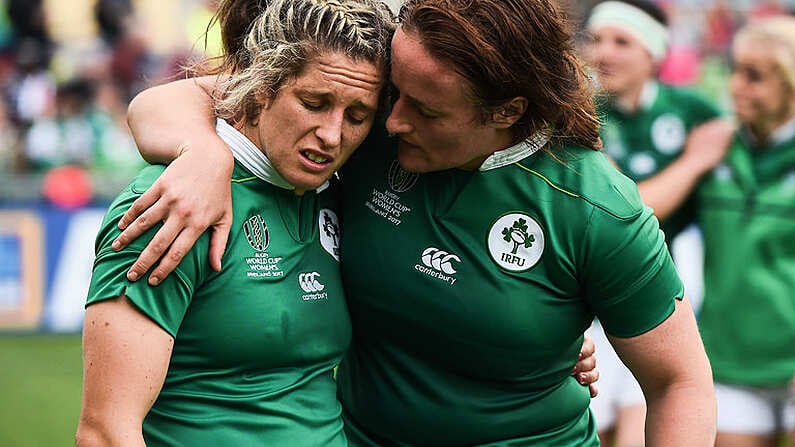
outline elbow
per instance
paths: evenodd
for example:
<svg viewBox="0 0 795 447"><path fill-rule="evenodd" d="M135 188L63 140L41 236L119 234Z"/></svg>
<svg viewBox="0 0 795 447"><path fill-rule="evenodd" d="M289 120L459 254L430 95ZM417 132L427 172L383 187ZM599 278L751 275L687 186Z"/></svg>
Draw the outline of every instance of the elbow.
<svg viewBox="0 0 795 447"><path fill-rule="evenodd" d="M139 93L129 103L127 110L127 121L128 127L142 157L147 163L154 164L160 162L157 157L145 150L142 150L156 145L157 141L150 136L150 132L141 129L145 124L146 114L144 110L148 100L140 98L149 94L146 90Z"/></svg>
<svg viewBox="0 0 795 447"><path fill-rule="evenodd" d="M78 447L97 447L120 446L145 446L141 424L133 425L124 424L122 420L114 422L108 419L90 417L85 415L81 415L75 435L75 445Z"/></svg>
<svg viewBox="0 0 795 447"><path fill-rule="evenodd" d="M717 416L717 405L714 388L714 384L711 379L711 374L706 373L684 380L671 382L664 386L644 390L649 408L678 408L677 412L690 411L694 420L702 420L706 426L713 426Z"/></svg>
<svg viewBox="0 0 795 447"><path fill-rule="evenodd" d="M109 430L103 429L101 424L92 422L81 417L75 437L75 443L76 447L96 447L112 445L111 438L109 435Z"/></svg>
<svg viewBox="0 0 795 447"><path fill-rule="evenodd" d="M694 366L688 370L676 375L659 380L651 386L644 387L644 392L650 400L659 399L664 399L668 396L672 395L687 396L702 402L714 402L715 398L714 385L711 370L709 363L705 361L703 365L698 367Z"/></svg>

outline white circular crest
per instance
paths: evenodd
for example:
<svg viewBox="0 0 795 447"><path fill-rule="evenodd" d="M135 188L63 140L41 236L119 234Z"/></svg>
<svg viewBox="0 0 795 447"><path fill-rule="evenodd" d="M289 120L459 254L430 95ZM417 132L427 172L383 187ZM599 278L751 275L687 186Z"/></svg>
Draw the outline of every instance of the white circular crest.
<svg viewBox="0 0 795 447"><path fill-rule="evenodd" d="M650 155L646 153L639 153L633 155L630 159L628 165L629 170L636 176L645 176L653 173L657 167L657 164L654 158Z"/></svg>
<svg viewBox="0 0 795 447"><path fill-rule="evenodd" d="M520 213L512 213L500 217L490 228L487 239L489 253L494 262L503 269L514 272L522 272L530 269L539 261L543 253L545 244L543 231L539 224L530 216Z"/></svg>
<svg viewBox="0 0 795 447"><path fill-rule="evenodd" d="M713 169L713 174L716 179L720 181L727 181L732 179L733 175L732 170L729 166L724 163L721 163L714 168Z"/></svg>
<svg viewBox="0 0 795 447"><path fill-rule="evenodd" d="M341 233L341 229L338 218L335 212L330 209L324 208L320 210L318 223L319 225L319 237L321 245L335 260L339 261L339 252Z"/></svg>
<svg viewBox="0 0 795 447"><path fill-rule="evenodd" d="M684 122L677 115L671 114L663 114L654 121L651 128L651 132L652 142L659 152L668 155L672 155L681 151L686 140L686 130Z"/></svg>

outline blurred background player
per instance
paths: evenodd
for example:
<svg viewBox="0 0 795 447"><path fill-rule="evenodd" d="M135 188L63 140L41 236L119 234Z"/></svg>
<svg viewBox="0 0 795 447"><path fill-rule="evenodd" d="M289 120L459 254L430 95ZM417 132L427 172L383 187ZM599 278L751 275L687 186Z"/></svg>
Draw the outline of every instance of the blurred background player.
<svg viewBox="0 0 795 447"><path fill-rule="evenodd" d="M716 447L777 447L783 437L788 437L790 445L795 441L795 392L792 381L795 371L795 214L795 17L769 16L752 20L736 34L732 50L733 65L729 85L737 127L707 125L693 131L686 152L710 146L716 152L728 150L724 160L704 176L696 195L697 218L704 237L704 281L705 293L700 315L699 326L713 369L718 407ZM694 184L704 165L703 160L690 156L670 167L671 180L683 184ZM660 209L676 207L676 203L669 199Z"/></svg>
<svg viewBox="0 0 795 447"><path fill-rule="evenodd" d="M655 180L655 176L665 167L682 154L688 132L695 126L718 116L718 111L705 100L684 89L664 84L657 77L660 66L668 51L670 38L667 18L664 11L654 3L641 0L601 1L588 14L585 26L591 40L585 52L601 89L598 100L602 122L601 134L605 152L622 172L637 182L642 196L666 193ZM616 355L597 320L590 331L597 345L601 375L599 396L593 400L591 405L603 445L625 447L643 445L645 409L644 398L638 383ZM686 219L675 213L661 223L668 245L684 227Z"/></svg>

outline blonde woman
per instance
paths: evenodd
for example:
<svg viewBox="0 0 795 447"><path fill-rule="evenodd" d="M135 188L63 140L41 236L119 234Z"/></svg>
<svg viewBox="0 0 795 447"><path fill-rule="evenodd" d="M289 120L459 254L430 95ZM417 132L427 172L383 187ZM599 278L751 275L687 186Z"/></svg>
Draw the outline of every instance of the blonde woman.
<svg viewBox="0 0 795 447"><path fill-rule="evenodd" d="M779 437L787 434L795 444L795 389L787 385L795 375L795 209L795 18L782 16L755 20L737 32L732 51L733 68L729 83L735 116L740 128L731 136L728 155L706 178L698 193L699 218L705 245L705 294L699 322L703 339L712 363L718 406L718 428L717 447L776 447ZM711 138L698 144L717 144Z"/></svg>
<svg viewBox="0 0 795 447"><path fill-rule="evenodd" d="M111 243L120 234L115 222L160 175L164 167L151 166L143 170L111 205L97 239L97 253L87 304L84 332L84 387L77 441L78 446L293 446L298 445L347 446L333 372L350 342L351 328L339 271L338 220L330 178L369 134L378 107L380 91L385 81L389 41L394 28L390 11L375 0L351 0L323 3L310 0L274 0L252 23L239 51L250 64L223 79L215 103L217 135L227 144L234 159L230 185L234 215L225 265L216 273L206 264L207 244L199 244L189 251L175 273L155 287L126 280L125 274L155 231L120 252L112 250Z"/></svg>
<svg viewBox="0 0 795 447"><path fill-rule="evenodd" d="M733 101L734 123L707 123L692 132L684 154L666 169L667 180L676 188L701 183L696 192L697 219L704 237L704 297L699 320L700 331L712 365L718 406L716 447L776 447L782 435L795 442L795 395L791 380L795 374L795 219L795 115L795 17L779 16L753 20L737 32L732 47L732 70L728 86ZM664 220L667 210L676 209L675 194L659 196L649 203ZM724 159L715 156L727 152Z"/></svg>

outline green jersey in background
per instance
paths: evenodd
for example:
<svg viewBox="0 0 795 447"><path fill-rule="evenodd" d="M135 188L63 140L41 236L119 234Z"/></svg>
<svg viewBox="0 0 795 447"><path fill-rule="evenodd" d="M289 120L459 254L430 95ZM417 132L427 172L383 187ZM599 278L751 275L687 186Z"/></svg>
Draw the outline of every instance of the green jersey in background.
<svg viewBox="0 0 795 447"><path fill-rule="evenodd" d="M738 133L727 156L705 179L698 196L699 216L704 235L705 255L704 275L705 295L699 321L699 325L716 381L751 386L786 386L795 373L795 121L777 132L776 142L766 147L750 145L751 137L743 132Z"/></svg>
<svg viewBox="0 0 795 447"><path fill-rule="evenodd" d="M688 90L651 81L645 85L641 95L639 109L632 112L623 109L616 103L605 98L600 104L603 124L601 132L605 152L617 165L624 174L637 182L642 181L656 174L681 155L689 132L695 127L719 116L717 109L705 100ZM692 220L692 201L689 201L661 224L669 244Z"/></svg>

